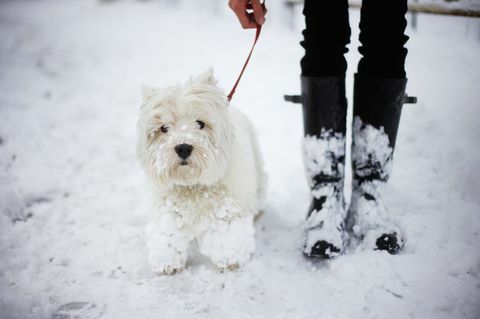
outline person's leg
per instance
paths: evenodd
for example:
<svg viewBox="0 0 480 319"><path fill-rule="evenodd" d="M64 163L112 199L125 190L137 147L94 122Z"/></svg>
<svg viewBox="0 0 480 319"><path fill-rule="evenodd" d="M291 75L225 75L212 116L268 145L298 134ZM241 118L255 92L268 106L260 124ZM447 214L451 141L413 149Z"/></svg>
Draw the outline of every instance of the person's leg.
<svg viewBox="0 0 480 319"><path fill-rule="evenodd" d="M407 54L407 50L404 46L409 38L405 34L405 30L407 23L405 16L407 9L407 0L393 0L389 1L379 0L363 0L361 9L360 36L359 36L361 44L358 51L363 54L358 66L358 74L387 78L398 78L403 79L406 77L405 68L405 59Z"/></svg>
<svg viewBox="0 0 480 319"><path fill-rule="evenodd" d="M348 9L348 0L305 0L303 12L305 19L306 28L303 32L304 40L300 43L305 50L305 54L301 61L302 76L319 77L337 76L345 74L347 67L347 63L343 55L349 51L346 47L350 42L350 38L351 32L349 24Z"/></svg>
<svg viewBox="0 0 480 319"><path fill-rule="evenodd" d="M400 229L390 218L382 199L383 191L391 173L393 154L402 107L405 101L406 74L404 65L407 52L404 45L408 38L404 33L406 25L405 14L407 10L407 0L384 1L380 0L363 0L361 12L360 33L361 46L358 51L363 55L359 63L354 85L354 112L352 154L353 182L352 199L348 216L348 228L352 230L355 236L363 242L361 244L364 248L386 250L391 253L395 253L402 247L404 242Z"/></svg>
<svg viewBox="0 0 480 319"><path fill-rule="evenodd" d="M345 94L345 73L347 65L344 55L347 51L346 46L349 42L350 32L348 20L348 0L306 0L304 10L306 28L304 32L304 39L301 43L305 50L305 55L301 62L302 74L301 81L305 139L303 146L304 159L309 185L311 189L311 202L304 227L305 234L304 253L308 256L328 258L333 257L342 252L344 240L344 221L346 216L343 193L345 150L346 111L347 105Z"/></svg>

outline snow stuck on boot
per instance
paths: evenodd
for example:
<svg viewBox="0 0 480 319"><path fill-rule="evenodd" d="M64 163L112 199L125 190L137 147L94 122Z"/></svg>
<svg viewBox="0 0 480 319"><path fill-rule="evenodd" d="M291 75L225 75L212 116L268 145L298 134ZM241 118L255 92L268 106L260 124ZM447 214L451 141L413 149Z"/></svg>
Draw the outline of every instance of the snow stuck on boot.
<svg viewBox="0 0 480 319"><path fill-rule="evenodd" d="M379 129L367 124L364 124L358 115L354 120L353 131L353 139L352 156L353 168L355 173L354 182L347 226L358 239L362 240L360 247L364 249L378 249L378 245L377 241L382 235L387 234L395 235L398 248L403 247L403 241L399 227L395 225L390 218L388 211L382 200L383 193L392 169L392 165L393 149L390 145L388 136L384 131L383 126Z"/></svg>
<svg viewBox="0 0 480 319"><path fill-rule="evenodd" d="M304 253L311 256L312 250L317 243L324 241L339 249L337 250L326 249L325 253L325 257L334 257L341 253L343 249L343 233L345 214L345 209L343 193L344 164L345 150L345 136L340 133L335 133L331 130L326 131L322 129L320 137L308 135L304 138L303 145L303 156L308 182L311 189L311 193L312 201L321 201L320 208L314 207L309 213L303 227L305 234L305 240Z"/></svg>

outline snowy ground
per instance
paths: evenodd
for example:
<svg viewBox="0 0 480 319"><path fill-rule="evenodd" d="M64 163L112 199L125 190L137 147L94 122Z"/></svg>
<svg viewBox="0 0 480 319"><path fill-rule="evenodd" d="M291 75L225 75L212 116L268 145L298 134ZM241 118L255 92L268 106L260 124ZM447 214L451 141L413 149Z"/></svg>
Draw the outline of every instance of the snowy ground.
<svg viewBox="0 0 480 319"><path fill-rule="evenodd" d="M249 265L235 272L219 273L207 260L195 254L185 271L172 277L156 277L147 265L144 232L150 205L145 180L134 155L135 134L140 84L168 85L213 66L223 88L230 89L252 41L253 31L243 31L220 1L191 1L178 8L171 2L137 2L51 1L0 1L0 285L0 318L49 318L63 304L80 300L97 304L94 313L111 318L480 318L480 169L479 130L480 85L480 28L478 20L419 16L418 31L409 30L408 92L419 96L419 104L405 107L399 134L392 182L386 200L408 239L404 251L395 257L382 252L351 252L331 262L313 262L302 257L299 247L299 229L308 205L308 192L300 156L301 108L282 101L282 94L299 91L300 15L292 28L281 20L288 15L273 3L268 23L234 101L253 121L257 130L270 179L267 210L257 225L257 252ZM358 11L350 12L354 33L348 57L350 63L348 89L351 94L352 75L356 61ZM12 224L12 215L23 219Z"/></svg>

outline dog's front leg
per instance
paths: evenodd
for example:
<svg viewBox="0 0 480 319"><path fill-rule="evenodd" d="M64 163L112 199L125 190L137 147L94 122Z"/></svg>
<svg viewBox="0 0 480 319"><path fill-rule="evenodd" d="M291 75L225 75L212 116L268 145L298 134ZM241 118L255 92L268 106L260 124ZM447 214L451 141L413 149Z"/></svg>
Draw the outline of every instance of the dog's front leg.
<svg viewBox="0 0 480 319"><path fill-rule="evenodd" d="M249 216L247 217L236 217L230 220L218 220L198 238L199 248L201 253L209 257L215 265L222 269L234 269L244 264L249 260L255 249L253 217Z"/></svg>
<svg viewBox="0 0 480 319"><path fill-rule="evenodd" d="M177 221L178 215L174 213L165 213L151 219L146 228L147 243L149 250L149 261L153 271L159 274L165 274L170 275L182 270L185 266L187 258L187 251L191 238L181 229L181 225Z"/></svg>

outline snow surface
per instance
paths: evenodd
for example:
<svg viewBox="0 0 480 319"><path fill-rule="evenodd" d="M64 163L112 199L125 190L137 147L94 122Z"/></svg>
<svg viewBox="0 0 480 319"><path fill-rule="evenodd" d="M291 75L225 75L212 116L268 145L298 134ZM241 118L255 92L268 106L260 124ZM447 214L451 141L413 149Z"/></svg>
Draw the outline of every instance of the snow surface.
<svg viewBox="0 0 480 319"><path fill-rule="evenodd" d="M397 256L371 251L348 252L335 260L318 262L305 259L301 252L300 229L310 201L301 158L301 107L282 102L283 93L299 93L300 17L297 9L294 28L287 22L280 2L271 2L268 22L232 103L238 105L255 123L270 179L265 212L256 225L257 250L251 262L239 270L221 273L198 254L187 265L187 270L170 277L157 277L148 266L144 229L147 222L149 202L146 181L135 159L135 129L143 84L167 86L213 65L220 84L228 90L236 78L253 39L253 31L243 31L223 1L186 1L178 8L173 1L129 2L49 1L0 1L0 211L0 318L48 318L64 304L90 302L88 309L107 318L480 318L480 180L479 119L480 47L479 20L419 15L417 31L409 30L408 93L419 96L419 104L404 107L395 154L393 173L385 200L391 213L397 218L406 238L405 249ZM349 55L348 93L351 97L352 77L358 59L358 10L351 11L352 41ZM23 220L11 224L12 214Z"/></svg>

